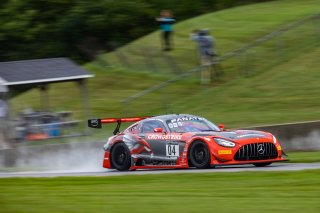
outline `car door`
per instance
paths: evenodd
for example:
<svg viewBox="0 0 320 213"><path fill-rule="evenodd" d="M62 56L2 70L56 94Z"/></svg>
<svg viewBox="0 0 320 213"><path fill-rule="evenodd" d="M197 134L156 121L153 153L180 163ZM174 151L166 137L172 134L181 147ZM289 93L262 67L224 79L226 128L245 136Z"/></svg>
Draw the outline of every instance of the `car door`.
<svg viewBox="0 0 320 213"><path fill-rule="evenodd" d="M161 159L166 157L166 145L168 141L168 131L165 126L164 123L158 120L147 120L149 121L144 121L141 126L139 136L146 141L150 146L152 148L153 158L161 160ZM154 129L157 128L162 128L163 132L155 132Z"/></svg>

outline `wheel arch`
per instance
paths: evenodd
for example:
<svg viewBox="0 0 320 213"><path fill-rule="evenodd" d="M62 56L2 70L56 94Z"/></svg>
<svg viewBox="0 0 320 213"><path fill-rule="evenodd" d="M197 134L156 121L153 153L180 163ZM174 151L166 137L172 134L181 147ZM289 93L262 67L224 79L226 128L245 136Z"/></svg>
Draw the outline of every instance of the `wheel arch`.
<svg viewBox="0 0 320 213"><path fill-rule="evenodd" d="M186 144L188 144L187 155L189 155L189 152L192 144L197 141L201 141L205 143L207 146L210 152L210 146L209 142L202 137L194 137Z"/></svg>

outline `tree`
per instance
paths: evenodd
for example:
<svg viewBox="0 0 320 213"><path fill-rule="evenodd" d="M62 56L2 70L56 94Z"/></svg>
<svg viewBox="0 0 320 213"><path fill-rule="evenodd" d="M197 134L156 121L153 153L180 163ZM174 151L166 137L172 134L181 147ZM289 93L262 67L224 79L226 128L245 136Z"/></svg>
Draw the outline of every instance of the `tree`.
<svg viewBox="0 0 320 213"><path fill-rule="evenodd" d="M105 50L109 51L148 33L154 30L158 27L153 18L158 15L160 10L165 9L169 9L173 10L175 16L178 21L198 15L216 10L241 4L245 4L261 0L203 0L199 1L191 0L178 1L166 0L96 0L92 1L88 0L1 0L0 5L0 61L37 58L67 56L80 61L93 59L100 50Z"/></svg>

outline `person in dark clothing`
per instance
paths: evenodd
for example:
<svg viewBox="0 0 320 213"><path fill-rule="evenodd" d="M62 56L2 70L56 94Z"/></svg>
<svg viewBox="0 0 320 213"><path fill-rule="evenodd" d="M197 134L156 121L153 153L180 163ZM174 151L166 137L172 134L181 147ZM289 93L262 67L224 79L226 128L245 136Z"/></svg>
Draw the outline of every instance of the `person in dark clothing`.
<svg viewBox="0 0 320 213"><path fill-rule="evenodd" d="M175 20L172 15L172 12L169 10L162 10L160 14L160 17L156 18L156 21L158 21L160 25L160 30L162 31L161 36L162 44L164 52L165 51L169 51L173 49L172 40L173 28L172 26L175 21Z"/></svg>
<svg viewBox="0 0 320 213"><path fill-rule="evenodd" d="M215 44L214 39L210 34L209 36L208 30L194 30L192 34L191 35L191 39L197 42L198 44L198 48L199 54L201 61L201 65L205 65L212 64L213 62L214 56L216 56L217 55L215 50L214 48Z"/></svg>
<svg viewBox="0 0 320 213"><path fill-rule="evenodd" d="M220 65L218 60L218 56L215 49L215 39L210 35L208 30L204 29L202 30L194 30L192 34L191 33L191 38L192 40L197 42L198 44L199 58L200 56L201 65L203 68L201 72L201 80L203 84L207 84L211 82L213 79L213 77L222 74L222 69Z"/></svg>

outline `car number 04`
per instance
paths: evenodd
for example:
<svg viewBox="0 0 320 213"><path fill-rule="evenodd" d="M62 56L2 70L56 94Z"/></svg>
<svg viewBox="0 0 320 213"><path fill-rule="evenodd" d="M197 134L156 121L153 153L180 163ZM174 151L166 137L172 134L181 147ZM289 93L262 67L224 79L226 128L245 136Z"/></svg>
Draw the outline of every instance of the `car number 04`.
<svg viewBox="0 0 320 213"><path fill-rule="evenodd" d="M166 145L166 156L174 157L178 157L179 155L179 145Z"/></svg>

